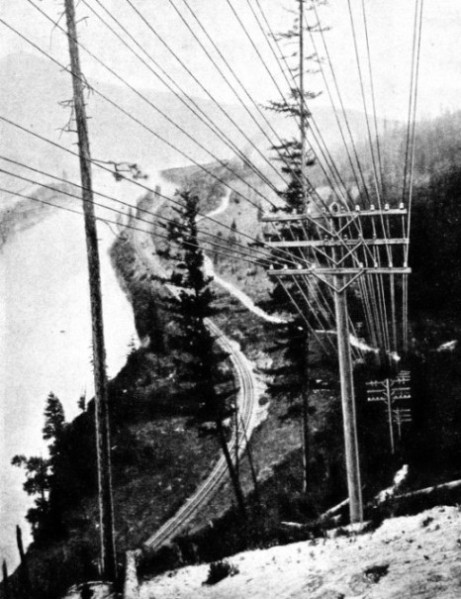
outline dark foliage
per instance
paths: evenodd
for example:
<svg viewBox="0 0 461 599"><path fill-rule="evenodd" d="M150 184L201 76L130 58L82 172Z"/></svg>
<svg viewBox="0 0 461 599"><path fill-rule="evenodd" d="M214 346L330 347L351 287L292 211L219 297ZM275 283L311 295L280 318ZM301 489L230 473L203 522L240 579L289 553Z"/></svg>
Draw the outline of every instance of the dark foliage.
<svg viewBox="0 0 461 599"><path fill-rule="evenodd" d="M203 584L210 585L216 584L225 578L229 576L234 576L239 572L237 567L233 566L227 560L220 561L211 563L209 569L207 578Z"/></svg>
<svg viewBox="0 0 461 599"><path fill-rule="evenodd" d="M176 351L175 361L181 379L193 383L192 393L199 403L204 405L207 412L214 417L221 409L214 388L221 378L219 371L219 362L227 356L219 357L215 347L215 341L206 325L206 319L216 312L213 304L215 297L210 285L213 278L204 273L204 255L199 243L197 223L199 197L188 191L179 194L184 206L176 211L178 215L175 225L170 232L170 240L177 245L179 250L178 258L170 281L179 288L179 296L172 301L176 305L175 316L177 324L175 334L171 341L171 345Z"/></svg>
<svg viewBox="0 0 461 599"><path fill-rule="evenodd" d="M410 260L413 271L411 290L411 302L414 308L434 311L445 310L459 311L461 307L461 168L452 167L446 171L438 173L432 176L428 185L418 187L415 191L411 236L411 249Z"/></svg>
<svg viewBox="0 0 461 599"><path fill-rule="evenodd" d="M49 442L48 449L49 457L26 457L22 455L13 456L12 465L25 468L26 480L23 486L26 493L35 497L33 508L29 509L27 517L32 526L32 531L35 542L39 542L45 538L54 537L60 534L62 530L60 503L55 494L58 488L56 469L62 453L62 445L66 427L64 412L61 401L51 392L48 397L44 414L45 422L43 429L43 439Z"/></svg>

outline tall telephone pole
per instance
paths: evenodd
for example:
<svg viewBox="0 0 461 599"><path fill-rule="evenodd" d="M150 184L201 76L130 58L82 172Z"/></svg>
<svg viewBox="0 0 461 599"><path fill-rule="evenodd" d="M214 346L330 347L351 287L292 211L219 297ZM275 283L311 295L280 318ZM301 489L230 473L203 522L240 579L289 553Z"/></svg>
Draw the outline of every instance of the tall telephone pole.
<svg viewBox="0 0 461 599"><path fill-rule="evenodd" d="M337 331L339 372L340 376L341 396L347 479L348 492L350 500L350 518L352 523L362 522L363 516L363 506L362 499L358 437L357 432L355 398L352 362L349 336L348 309L345 285L345 278L340 275L334 275L334 290L335 312Z"/></svg>
<svg viewBox="0 0 461 599"><path fill-rule="evenodd" d="M301 186L304 210L306 210L308 205L306 178L306 106L305 97L304 74L304 0L299 0L299 101L300 123L300 168ZM308 406L309 392L309 366L308 362L309 356L309 337L307 336L304 350L306 357L305 362L306 374L306 384L302 391L302 418L303 422L302 433L303 483L303 489L306 493L308 489L309 453Z"/></svg>
<svg viewBox="0 0 461 599"><path fill-rule="evenodd" d="M291 241L268 241L267 246L293 252L292 260L297 262L297 268L283 266L269 270L268 274L274 278L293 277L313 277L321 284L329 287L334 295L338 345L338 350L346 466L351 522L356 523L363 521L363 513L353 376L348 321L347 289L361 277L391 277L395 275L407 276L411 271L407 266L404 251L409 239L404 235L407 212L402 206L396 209L385 206L384 210L363 210L357 205L353 210L332 204L316 216L308 214L278 215L267 215L262 217L262 222L273 222L275 227L290 223L300 226L311 224L309 235L304 238ZM402 224L402 237L389 237L388 231L397 231L396 222ZM364 237L362 231L374 231L373 237ZM309 252L312 256L300 258L301 252Z"/></svg>
<svg viewBox="0 0 461 599"><path fill-rule="evenodd" d="M84 95L84 81L81 72L76 29L74 0L65 0L65 6L72 77L75 117L77 128L84 218L88 263L91 310L95 393L95 414L100 522L101 563L102 576L108 580L114 580L116 571L111 474L110 439L107 378L105 368L105 352L103 328L99 253L93 199L90 149Z"/></svg>

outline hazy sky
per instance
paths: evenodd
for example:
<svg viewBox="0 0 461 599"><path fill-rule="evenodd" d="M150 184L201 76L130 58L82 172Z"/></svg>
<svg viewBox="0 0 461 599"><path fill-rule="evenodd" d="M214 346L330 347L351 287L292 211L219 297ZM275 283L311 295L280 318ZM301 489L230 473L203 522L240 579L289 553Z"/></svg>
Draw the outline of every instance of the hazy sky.
<svg viewBox="0 0 461 599"><path fill-rule="evenodd" d="M378 108L383 116L405 118L408 94L414 0L365 0ZM456 109L460 106L461 38L461 0L425 0L419 99L419 115L432 115L445 108ZM187 0L254 97L260 102L279 99L274 85L245 36L229 6L228 0ZM132 0L135 4L196 75L217 98L234 103L234 97L174 11L169 0ZM362 109L348 10L348 0L330 0L329 6L321 10L322 22L332 28L326 35L333 62L346 105ZM81 2L77 9L79 18L88 17L78 25L81 40L119 73L137 85L165 89L142 64L138 62ZM67 49L60 31L51 32L52 26L25 0L2 0L0 9L1 17L67 64ZM188 92L201 96L205 95L147 28L124 0L100 0ZM262 53L277 81L283 84L283 80L248 7L248 2L257 9L256 0L230 0ZM297 6L293 0L260 0L275 31L284 31L293 18L284 8ZM0 55L20 51L34 52L28 45L9 32L0 24ZM359 37L360 51L363 61L362 67L366 73L363 30L362 0L350 0ZM116 81L82 52L84 71L94 80ZM62 2L57 0L34 1L55 19L62 9ZM319 75L308 75L307 85L308 89L323 90L323 84ZM172 0L196 30L197 26L182 0ZM103 14L96 0L84 0ZM324 93L317 103L329 103ZM307 53L313 52L307 36ZM313 22L312 12L307 17Z"/></svg>

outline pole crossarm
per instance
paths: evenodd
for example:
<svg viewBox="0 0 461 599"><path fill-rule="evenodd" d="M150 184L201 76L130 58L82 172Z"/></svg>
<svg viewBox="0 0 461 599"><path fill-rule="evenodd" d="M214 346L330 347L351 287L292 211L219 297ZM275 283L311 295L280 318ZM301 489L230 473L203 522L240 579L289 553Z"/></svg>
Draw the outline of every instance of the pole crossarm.
<svg viewBox="0 0 461 599"><path fill-rule="evenodd" d="M320 275L344 275L351 276L365 274L377 275L390 274L411 274L411 268L405 267L374 267L340 268L329 268L312 266L308 268L296 268L268 269L268 276L280 276L307 275L311 275L315 276Z"/></svg>
<svg viewBox="0 0 461 599"><path fill-rule="evenodd" d="M363 216L380 217L382 213L388 216L408 216L408 211L403 208L378 210L374 209L364 210L357 206L355 211L341 211L325 210L316 215L310 214L301 214L297 213L287 214L266 214L261 217L261 222L292 222L302 220L322 220L328 218L356 218L359 216Z"/></svg>
<svg viewBox="0 0 461 599"><path fill-rule="evenodd" d="M319 247L357 246L360 243L360 244L372 246L399 245L408 245L410 240L403 238L395 238L393 239L362 239L359 241L355 239L343 239L340 241L332 239L310 240L300 240L281 242L266 242L266 246L278 248L280 247L287 248Z"/></svg>
<svg viewBox="0 0 461 599"><path fill-rule="evenodd" d="M335 308L343 419L346 465L351 522L361 522L363 514L358 436L356 420L355 398L349 327L348 296L361 299L365 316L368 320L370 335L377 331L386 350L390 349L386 307L386 302L391 304L392 329L394 343L397 336L395 301L396 286L395 275L401 275L404 282L411 271L407 263L409 242L407 222L408 212L401 204L398 208L383 207L362 210L360 206L348 208L332 203L323 210L311 202L303 212L292 211L266 214L262 216L261 221L272 225L272 230L265 230L266 245L272 248L272 259L268 272L269 277L281 282L288 276L296 280L313 278L329 288L333 293ZM408 373L404 373L396 386L391 386L388 379L386 389L369 390L370 401L386 401L391 441L391 451L395 451L392 406L393 401L408 399ZM281 251L290 255L292 266L287 265ZM349 294L345 291L358 282L355 294ZM398 425L400 438L401 418Z"/></svg>
<svg viewBox="0 0 461 599"><path fill-rule="evenodd" d="M395 453L394 426L392 425L396 424L398 429L398 436L400 441L402 430L402 423L412 422L411 409L402 407L395 408L394 404L399 401L411 400L411 387L407 386L410 380L410 373L407 371L401 371L398 376L392 379L376 380L366 382L368 402L381 402L386 404L389 432L391 452Z"/></svg>
<svg viewBox="0 0 461 599"><path fill-rule="evenodd" d="M291 269L289 268L277 269L268 269L269 276L280 278L287 276L301 275L306 276L313 276L318 280L327 285L333 292L341 294L362 276L367 274L380 275L387 274L393 275L397 273L404 274L409 274L412 270L408 268L363 268L319 268L315 267ZM334 280L339 276L341 279L341 284L337 285ZM333 280L328 280L328 277L333 277ZM346 281L343 280L348 277Z"/></svg>
<svg viewBox="0 0 461 599"><path fill-rule="evenodd" d="M393 275L407 275L411 273L407 260L409 241L406 232L406 220L407 212L404 208L392 209L387 206L383 209L362 210L357 206L355 210L344 210L336 204L332 204L317 216L312 214L268 214L262 219L271 223L276 232L266 235L266 244L276 252L282 250L291 253L292 261L297 263L295 269L276 259L267 273L273 277L294 276L312 276L323 282L335 291L342 292L363 274L376 276L391 275L390 285L394 285ZM284 238L281 231L288 226L292 229L291 239ZM330 277L341 276L341 287L333 285Z"/></svg>

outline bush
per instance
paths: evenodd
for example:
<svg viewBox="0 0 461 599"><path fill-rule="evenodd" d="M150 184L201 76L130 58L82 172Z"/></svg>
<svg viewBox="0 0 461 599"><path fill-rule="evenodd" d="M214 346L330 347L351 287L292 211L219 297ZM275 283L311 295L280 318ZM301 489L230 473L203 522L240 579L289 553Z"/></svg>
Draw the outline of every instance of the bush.
<svg viewBox="0 0 461 599"><path fill-rule="evenodd" d="M222 561L214 562L210 564L207 580L202 584L212 585L216 584L225 578L229 576L233 576L239 572L237 567L233 566L228 561L224 560Z"/></svg>

